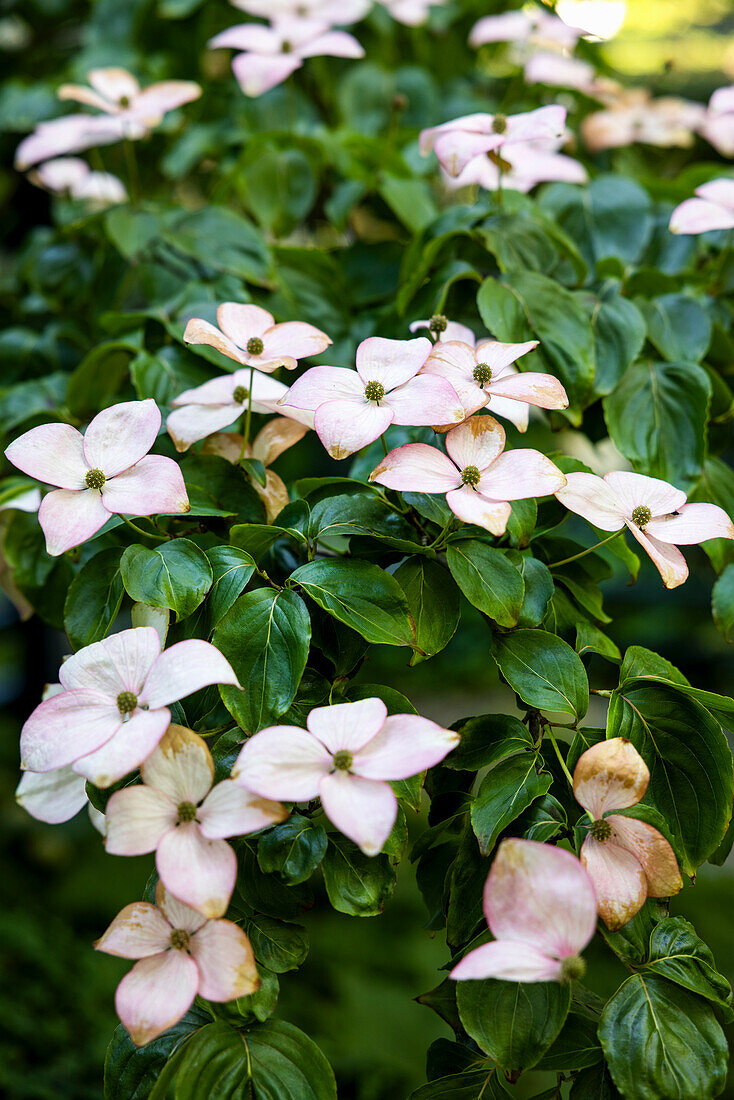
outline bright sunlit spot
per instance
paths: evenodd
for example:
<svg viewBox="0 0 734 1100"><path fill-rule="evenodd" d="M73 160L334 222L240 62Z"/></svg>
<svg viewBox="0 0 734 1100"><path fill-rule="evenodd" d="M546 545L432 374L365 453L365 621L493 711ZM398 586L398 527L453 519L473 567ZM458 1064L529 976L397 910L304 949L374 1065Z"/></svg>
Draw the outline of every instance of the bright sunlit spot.
<svg viewBox="0 0 734 1100"><path fill-rule="evenodd" d="M558 0L556 12L567 24L581 28L587 33L598 39L610 39L618 34L623 25L627 10L627 0Z"/></svg>

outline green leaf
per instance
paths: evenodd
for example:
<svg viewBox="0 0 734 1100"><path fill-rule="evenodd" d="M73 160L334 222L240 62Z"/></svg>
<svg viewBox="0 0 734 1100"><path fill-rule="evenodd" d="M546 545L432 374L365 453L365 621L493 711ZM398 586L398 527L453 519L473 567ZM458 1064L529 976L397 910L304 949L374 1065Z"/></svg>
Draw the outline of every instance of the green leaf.
<svg viewBox="0 0 734 1100"><path fill-rule="evenodd" d="M713 586L712 595L712 613L715 624L727 642L731 643L734 639L734 563L728 565Z"/></svg>
<svg viewBox="0 0 734 1100"><path fill-rule="evenodd" d="M501 672L511 687L527 705L548 711L566 713L577 719L583 717L588 708L589 698L588 678L581 660L571 647L556 635L536 630L518 630L495 639L493 654Z"/></svg>
<svg viewBox="0 0 734 1100"><path fill-rule="evenodd" d="M461 1021L471 1038L506 1071L518 1071L528 1069L537 1064L560 1033L568 1013L571 995L570 986L555 982L539 983L520 983L490 979L483 981L466 981L458 983L457 1002Z"/></svg>
<svg viewBox="0 0 734 1100"><path fill-rule="evenodd" d="M213 580L207 599L208 622L210 632L232 606L237 598L249 582L254 572L255 564L251 556L236 546L218 545L204 551L212 568Z"/></svg>
<svg viewBox="0 0 734 1100"><path fill-rule="evenodd" d="M580 656L590 652L594 652L607 659L613 661L621 661L621 654L615 643L596 626L584 619L576 622L576 642L575 647L577 652Z"/></svg>
<svg viewBox="0 0 734 1100"><path fill-rule="evenodd" d="M710 456L705 460L702 478L689 498L694 501L715 503L724 509L730 516L734 516L734 471L730 465L718 457ZM703 544L703 548L710 559L716 571L720 573L728 564L734 561L734 544L731 540L722 538L709 540Z"/></svg>
<svg viewBox="0 0 734 1100"><path fill-rule="evenodd" d="M329 900L334 909L352 916L367 917L379 915L383 911L385 903L393 893L396 883L396 873L390 858L384 854L371 857L364 855L356 845L339 834L330 834L328 847L322 865L325 886Z"/></svg>
<svg viewBox="0 0 734 1100"><path fill-rule="evenodd" d="M172 610L179 621L193 612L200 604L211 587L213 578L212 568L204 552L188 539L178 538L167 542L153 549L137 544L127 547L120 561L120 569L125 589L134 601Z"/></svg>
<svg viewBox="0 0 734 1100"><path fill-rule="evenodd" d="M652 974L664 978L703 997L723 1011L726 1020L730 1022L734 1015L731 1010L732 990L726 978L717 971L713 955L709 947L698 937L692 924L682 917L671 917L659 922L652 932L645 974Z"/></svg>
<svg viewBox="0 0 734 1100"><path fill-rule="evenodd" d="M603 1060L603 1053L597 1035L597 1021L585 1014L576 1011L572 1008L558 1037L538 1064L537 1069L558 1072L588 1068Z"/></svg>
<svg viewBox="0 0 734 1100"><path fill-rule="evenodd" d="M419 1088L410 1094L409 1100L479 1100L503 1100L511 1095L502 1083L499 1073L496 1069L485 1068L476 1070L470 1069L460 1073L439 1078Z"/></svg>
<svg viewBox="0 0 734 1100"><path fill-rule="evenodd" d="M553 579L547 566L538 559L526 554L521 554L517 551L509 550L506 556L519 572L523 580L524 594L517 625L524 627L539 626L547 614L548 605L554 593Z"/></svg>
<svg viewBox="0 0 734 1100"><path fill-rule="evenodd" d="M213 641L230 662L244 691L225 685L220 690L223 701L240 726L251 733L271 724L287 710L293 701L307 661L311 636L310 620L305 604L294 591L262 588L239 597L214 630Z"/></svg>
<svg viewBox="0 0 734 1100"><path fill-rule="evenodd" d="M406 559L393 574L404 591L415 627L417 644L419 651L412 659L412 663L432 656L444 649L455 633L460 619L460 597L455 585L451 583L445 569L437 563L427 558L415 556Z"/></svg>
<svg viewBox="0 0 734 1100"><path fill-rule="evenodd" d="M637 262L653 234L654 222L651 198L637 181L619 175L602 174L584 188L566 184L554 184L544 190L540 205L545 211L552 215L578 246L591 270L598 261L610 257L618 257L625 265Z"/></svg>
<svg viewBox="0 0 734 1100"><path fill-rule="evenodd" d="M291 582L300 586L312 600L341 622L357 631L369 642L381 644L416 647L415 629L405 595L394 577L378 566L361 560L318 560L299 567L291 576Z"/></svg>
<svg viewBox="0 0 734 1100"><path fill-rule="evenodd" d="M635 471L671 482L685 491L689 491L701 475L706 449L706 428L710 395L710 383L707 373L695 363L642 360L628 370L613 393L604 399L604 414L611 438L615 445L631 462Z"/></svg>
<svg viewBox="0 0 734 1100"><path fill-rule="evenodd" d="M250 142L254 147L248 150L248 162L241 172L241 185L244 199L249 209L261 226L277 235L287 234L298 221L306 217L313 206L318 190L316 178L308 157L299 149L279 149L264 147L254 139Z"/></svg>
<svg viewBox="0 0 734 1100"><path fill-rule="evenodd" d="M161 236L174 250L210 267L233 275L256 284L264 284L269 276L270 256L262 236L248 220L233 211L220 206L208 205L193 212L185 212L165 228Z"/></svg>
<svg viewBox="0 0 734 1100"><path fill-rule="evenodd" d="M552 782L551 774L539 774L537 768L537 755L529 753L522 756L513 756L496 764L485 777L471 805L471 822L483 855L487 855L492 851L501 832L537 799L547 794Z"/></svg>
<svg viewBox="0 0 734 1100"><path fill-rule="evenodd" d="M197 387L210 379L210 371L206 370L200 359L179 346L171 344L161 347L154 354L143 350L129 363L130 376L139 399L153 398L159 405L169 406L175 397L187 389Z"/></svg>
<svg viewBox="0 0 734 1100"><path fill-rule="evenodd" d="M208 1012L198 1007L192 1007L181 1020L163 1034L142 1047L136 1047L122 1023L115 1028L106 1053L104 1068L104 1100L146 1100L164 1066L177 1047L191 1034L209 1022L211 1018Z"/></svg>
<svg viewBox="0 0 734 1100"><path fill-rule="evenodd" d="M711 1009L704 1000L659 978L636 974L627 979L605 1007L599 1026L599 1035L614 1082L627 1100L708 1100L722 1092L726 1081L727 1047L724 1035Z"/></svg>
<svg viewBox="0 0 734 1100"><path fill-rule="evenodd" d="M622 1100L621 1095L614 1084L605 1063L601 1063L578 1073L574 1079L569 1096L569 1100Z"/></svg>
<svg viewBox="0 0 734 1100"><path fill-rule="evenodd" d="M521 752L525 752L534 748L533 740L526 726L515 716L497 714L490 714L470 718L456 728L462 738L459 744L446 758L443 764L450 768L460 770L478 770L492 765L506 757Z"/></svg>
<svg viewBox="0 0 734 1100"><path fill-rule="evenodd" d="M637 306L630 300L621 296L618 283L612 279L598 294L590 292L579 292L578 298L588 313L594 336L596 368L594 380L594 392L600 396L612 392L625 372L642 350L646 332L645 321Z"/></svg>
<svg viewBox="0 0 734 1100"><path fill-rule="evenodd" d="M247 933L250 939L256 959L274 973L279 974L296 969L305 961L309 950L309 938L307 930L304 926L283 921L257 913L247 924Z"/></svg>
<svg viewBox="0 0 734 1100"><path fill-rule="evenodd" d="M648 338L663 358L671 362L682 361L700 363L708 349L712 334L712 323L708 313L696 299L684 294L672 293L659 296L649 301L638 299L636 303L642 311L646 324Z"/></svg>
<svg viewBox="0 0 734 1100"><path fill-rule="evenodd" d="M447 563L454 579L470 603L503 627L512 627L517 623L524 596L524 586L522 576L501 551L491 548L480 540L471 538L451 542L447 548Z"/></svg>
<svg viewBox="0 0 734 1100"><path fill-rule="evenodd" d="M222 457L211 455L188 454L180 462L191 506L190 516L214 516L222 517L237 516L239 523L258 524L265 520L265 506L261 498L247 480L242 471Z"/></svg>
<svg viewBox="0 0 734 1100"><path fill-rule="evenodd" d="M121 548L111 548L97 553L83 566L70 585L64 608L64 626L73 648L77 650L100 640L106 636L119 613L124 594L123 582L121 572Z"/></svg>
<svg viewBox="0 0 734 1100"><path fill-rule="evenodd" d="M399 220L413 233L418 233L434 220L438 212L429 183L420 179L406 179L384 174L381 178L378 190L381 197Z"/></svg>
<svg viewBox="0 0 734 1100"><path fill-rule="evenodd" d="M306 881L321 862L327 849L327 834L323 827L298 814L293 814L288 820L267 831L259 840L257 858L261 869L267 873L277 873L285 883L290 885Z"/></svg>
<svg viewBox="0 0 734 1100"><path fill-rule="evenodd" d="M121 341L109 341L100 344L87 354L69 376L66 398L68 407L74 416L85 418L91 417L100 409L112 404L127 380L129 363L136 350L129 343Z"/></svg>

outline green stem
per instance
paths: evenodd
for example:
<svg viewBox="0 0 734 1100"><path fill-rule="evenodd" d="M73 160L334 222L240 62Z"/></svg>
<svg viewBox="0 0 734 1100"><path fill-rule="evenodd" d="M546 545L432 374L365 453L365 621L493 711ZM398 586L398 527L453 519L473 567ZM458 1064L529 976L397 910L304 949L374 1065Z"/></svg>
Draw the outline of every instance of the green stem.
<svg viewBox="0 0 734 1100"><path fill-rule="evenodd" d="M156 541L169 541L171 537L170 535L166 534L159 535L155 533L146 531L135 524L125 516L121 515L123 522L129 527L137 533L145 537L150 538Z"/></svg>
<svg viewBox="0 0 734 1100"><path fill-rule="evenodd" d="M547 725L546 731L554 749L560 765L572 789L573 789L573 779L558 746L550 725Z"/></svg>
<svg viewBox="0 0 734 1100"><path fill-rule="evenodd" d="M137 204L140 198L140 191L139 176L136 156L132 141L126 138L123 142L124 153L127 169L130 197L133 204Z"/></svg>
<svg viewBox="0 0 734 1100"><path fill-rule="evenodd" d="M244 457L244 454L249 444L250 436L252 409L252 392L254 381L254 372L255 368L253 364L250 368L250 374L245 422L243 436L243 445L240 458Z"/></svg>
<svg viewBox="0 0 734 1100"><path fill-rule="evenodd" d="M565 559L553 563L549 563L547 567L553 569L572 562L584 557L616 538L623 533L624 529L615 532L607 538L580 552Z"/></svg>
<svg viewBox="0 0 734 1100"><path fill-rule="evenodd" d="M385 435L385 432L380 436L383 447L385 456L388 456L389 450Z"/></svg>

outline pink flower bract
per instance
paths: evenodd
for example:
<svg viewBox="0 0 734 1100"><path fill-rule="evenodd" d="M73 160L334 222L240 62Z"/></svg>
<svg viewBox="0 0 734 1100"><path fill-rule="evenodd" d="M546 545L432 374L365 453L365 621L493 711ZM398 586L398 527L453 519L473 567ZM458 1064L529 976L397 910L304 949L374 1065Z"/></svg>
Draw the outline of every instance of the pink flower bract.
<svg viewBox="0 0 734 1100"><path fill-rule="evenodd" d="M434 149L440 163L450 176L458 177L472 159L492 151L497 151L509 145L534 141L556 139L564 133L566 120L566 108L556 105L550 105L517 115L511 116L484 114L480 113L459 118L420 132L420 151L424 156Z"/></svg>
<svg viewBox="0 0 734 1100"><path fill-rule="evenodd" d="M203 319L190 319L184 333L184 342L208 345L240 364L258 368L268 374L282 367L295 370L299 359L322 353L333 342L326 334L305 322L289 322L277 324L270 313L256 305L227 302L217 308L218 328ZM215 380L225 384L226 379Z"/></svg>
<svg viewBox="0 0 734 1100"><path fill-rule="evenodd" d="M695 197L687 199L677 206L672 213L669 227L672 232L678 234L698 234L714 230L730 229L734 228L734 179L721 178L708 182L695 189Z"/></svg>

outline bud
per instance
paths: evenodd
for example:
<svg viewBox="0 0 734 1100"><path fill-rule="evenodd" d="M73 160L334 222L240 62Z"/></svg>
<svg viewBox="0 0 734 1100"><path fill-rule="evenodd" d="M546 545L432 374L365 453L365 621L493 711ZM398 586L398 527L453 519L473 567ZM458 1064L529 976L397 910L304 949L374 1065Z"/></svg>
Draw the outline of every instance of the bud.
<svg viewBox="0 0 734 1100"><path fill-rule="evenodd" d="M432 333L437 334L445 332L448 326L448 320L444 314L435 314L430 318L429 325L429 329Z"/></svg>
<svg viewBox="0 0 734 1100"><path fill-rule="evenodd" d="M583 958L578 955L571 955L562 960L560 979L561 983L568 983L572 981L581 980L586 972L586 964Z"/></svg>
<svg viewBox="0 0 734 1100"><path fill-rule="evenodd" d="M507 119L505 115L501 113L499 113L494 116L492 126L493 133L502 134L507 131Z"/></svg>

